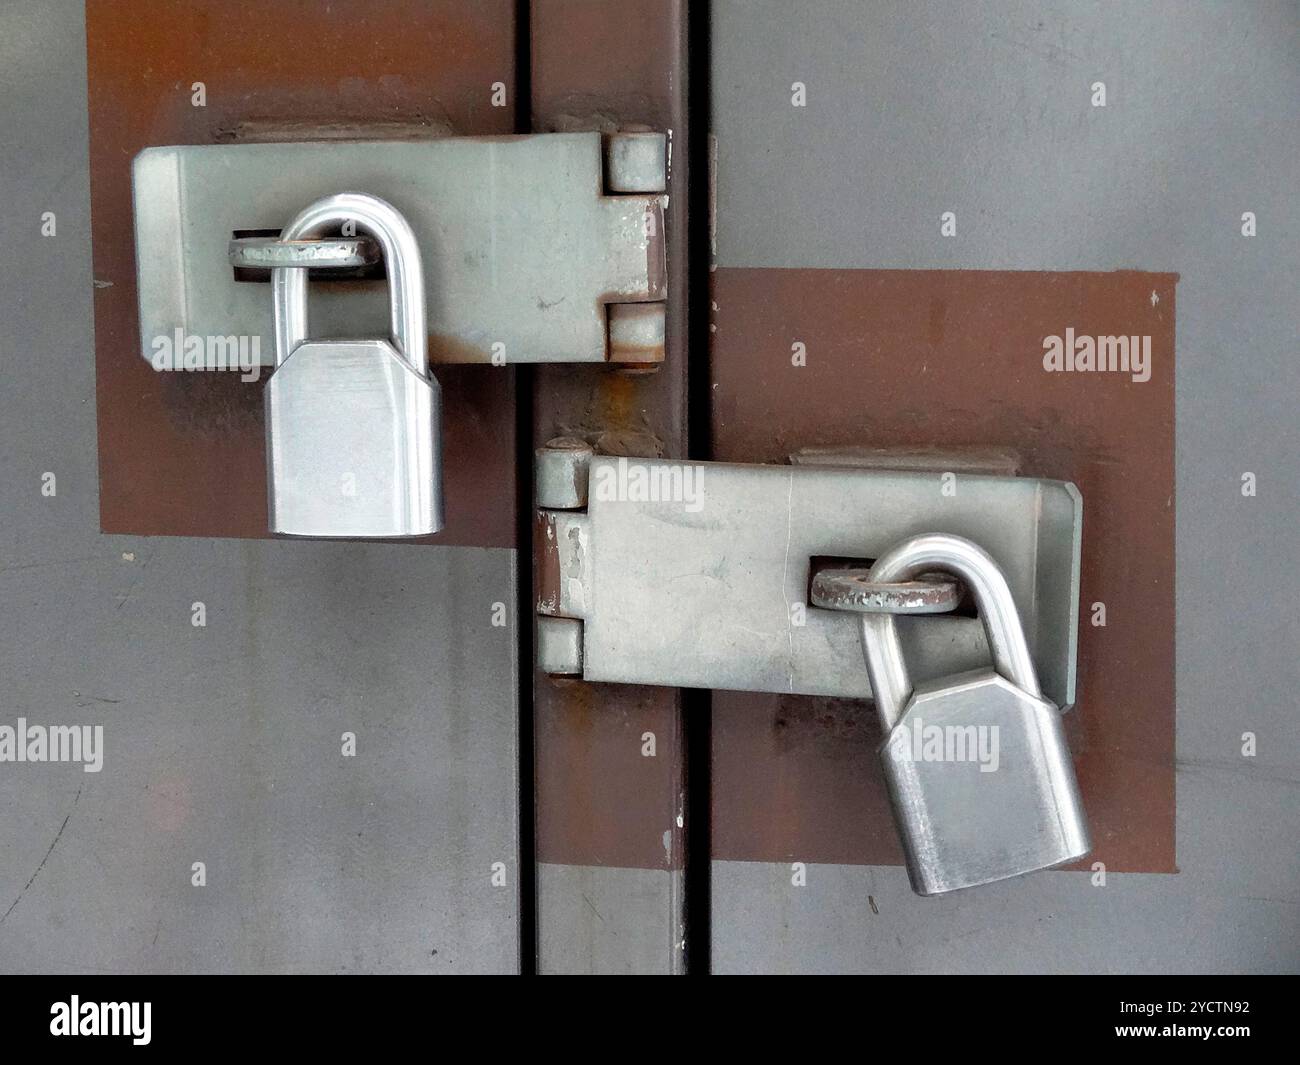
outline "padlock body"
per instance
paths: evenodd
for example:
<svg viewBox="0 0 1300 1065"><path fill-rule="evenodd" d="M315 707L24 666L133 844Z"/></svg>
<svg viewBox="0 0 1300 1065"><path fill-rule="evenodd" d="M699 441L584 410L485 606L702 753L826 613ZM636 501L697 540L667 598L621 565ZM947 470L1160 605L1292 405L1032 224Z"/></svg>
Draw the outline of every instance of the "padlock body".
<svg viewBox="0 0 1300 1065"><path fill-rule="evenodd" d="M917 687L880 753L914 891L922 895L934 895L999 880L1072 861L1090 850L1087 826L1060 714L1053 704L1026 692L986 668Z"/></svg>
<svg viewBox="0 0 1300 1065"><path fill-rule="evenodd" d="M441 454L441 404L437 382L416 373L388 341L379 340L304 341L273 372L264 388L267 438L269 521L272 533L312 537L410 537L434 533L442 527Z"/></svg>

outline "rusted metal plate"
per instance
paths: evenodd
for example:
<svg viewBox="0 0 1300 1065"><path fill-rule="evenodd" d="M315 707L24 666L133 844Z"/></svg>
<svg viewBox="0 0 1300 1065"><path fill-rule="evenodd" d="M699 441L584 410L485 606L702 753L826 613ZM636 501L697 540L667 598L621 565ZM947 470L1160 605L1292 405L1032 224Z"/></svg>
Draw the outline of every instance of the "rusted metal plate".
<svg viewBox="0 0 1300 1065"><path fill-rule="evenodd" d="M230 373L157 373L138 356L137 295L131 200L131 158L151 145L256 142L336 137L514 133L515 4L509 0L405 0L369 5L330 5L298 0L267 4L241 0L99 0L86 5L101 523L105 532L151 535L262 537L267 535L261 383L249 384ZM515 540L514 370L459 366L439 372L443 393L447 528L431 542L511 547ZM504 85L508 106L493 106L494 83ZM203 82L203 106L195 106L198 82Z"/></svg>
<svg viewBox="0 0 1300 1065"><path fill-rule="evenodd" d="M1174 872L1174 762L1174 274L1134 272L1088 273L721 268L714 273L713 396L714 458L735 461L778 461L799 447L1004 447L1016 449L1025 475L1074 481L1084 498L1078 701L1066 721L1095 846L1090 858L1115 871ZM713 855L718 859L876 864L901 860L875 752L881 738L866 703L849 700L718 692L713 700ZM1118 372L1044 372L1045 337L1062 336L1069 326L1077 336L1150 336L1149 380ZM807 350L806 365L793 365L790 346L798 340ZM1095 602L1106 605L1106 626L1093 625Z"/></svg>
<svg viewBox="0 0 1300 1065"><path fill-rule="evenodd" d="M538 901L540 971L680 971L683 964L684 910L685 748L680 696L677 690L587 683L537 675L535 681L537 860L548 870L551 863L583 868L568 876L547 875ZM685 3L679 0L611 4L600 0L532 0L531 9L533 130L648 129L670 132L670 166L665 224L668 242L668 297L661 343L659 322L625 322L613 339L615 360L662 364L654 372L635 375L605 367L538 366L534 370L534 443L562 435L584 438L600 453L679 457L686 454L686 153ZM596 876L619 906L574 905L568 897ZM642 755L647 732L655 737L654 757ZM659 871L651 879L628 871Z"/></svg>

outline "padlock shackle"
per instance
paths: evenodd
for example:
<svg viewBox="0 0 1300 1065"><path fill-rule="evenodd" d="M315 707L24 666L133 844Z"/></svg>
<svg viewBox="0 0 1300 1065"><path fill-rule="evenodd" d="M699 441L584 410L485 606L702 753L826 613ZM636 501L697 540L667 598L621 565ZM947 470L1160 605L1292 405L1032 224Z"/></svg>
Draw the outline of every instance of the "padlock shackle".
<svg viewBox="0 0 1300 1065"><path fill-rule="evenodd" d="M935 533L918 535L900 543L878 558L870 570L871 582L909 580L924 572L941 571L957 575L972 590L987 638L996 672L1034 697L1041 697L1041 689L1014 598L1000 565L980 546L965 538L948 534ZM870 684L882 725L887 733L898 722L914 689L901 647L895 617L891 614L862 614L861 619L861 638Z"/></svg>
<svg viewBox="0 0 1300 1065"><path fill-rule="evenodd" d="M302 210L279 235L282 241L318 237L327 226L351 221L374 236L381 245L390 287L390 329L394 347L420 376L429 378L424 278L418 242L408 222L396 208L378 197L366 193L346 192L324 197ZM275 330L275 366L280 366L294 349L308 338L307 270L295 267L275 267L272 272Z"/></svg>

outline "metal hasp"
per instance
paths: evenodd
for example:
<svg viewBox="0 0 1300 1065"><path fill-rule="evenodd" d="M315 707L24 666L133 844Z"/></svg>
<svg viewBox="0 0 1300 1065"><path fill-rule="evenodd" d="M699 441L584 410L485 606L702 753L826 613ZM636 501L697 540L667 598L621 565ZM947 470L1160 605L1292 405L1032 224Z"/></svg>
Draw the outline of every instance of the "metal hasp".
<svg viewBox="0 0 1300 1065"><path fill-rule="evenodd" d="M666 283L663 216L667 143L663 133L559 133L507 137L359 142L256 143L148 148L134 160L133 183L141 352L152 363L158 338L189 337L257 337L263 364L271 364L272 317L264 286L238 278L230 257L232 239L279 232L303 204L345 188L362 188L390 202L408 219L424 257L429 357L433 363L661 362ZM335 285L317 296L315 312L323 336L356 333L358 323L382 321L383 286L375 282ZM247 268L259 245L237 244L237 264ZM342 249L333 246L320 253L325 264Z"/></svg>
<svg viewBox="0 0 1300 1065"><path fill-rule="evenodd" d="M871 692L858 644L855 616L809 605L809 572L815 557L873 560L904 537L932 528L964 536L984 545L1005 572L1043 687L1060 707L1074 702L1082 506L1078 490L1070 483L1024 477L956 474L954 493L944 491L945 472L707 463L595 456L586 445L560 442L537 451L537 534L539 645L547 654L542 668L600 681L866 698ZM922 614L896 620L914 675L921 681L983 666L990 660L984 628L978 617Z"/></svg>
<svg viewBox="0 0 1300 1065"><path fill-rule="evenodd" d="M913 888L920 895L934 895L1004 879L1075 860L1090 850L1088 829L1058 707L1042 697L1034 665L1008 581L990 554L968 539L941 533L911 537L882 554L871 569L872 581L903 581L934 568L958 576L973 593L991 652L993 666L912 685L894 615L861 614L863 651L885 740L879 750Z"/></svg>
<svg viewBox="0 0 1300 1065"><path fill-rule="evenodd" d="M382 249L391 285L390 340L308 340L306 267L275 267L272 272L276 365L264 390L267 442L269 523L272 532L303 537L410 537L435 533L442 527L441 404L439 385L430 372L427 359L423 277L420 250L409 224L391 204L369 194L339 193L315 202L296 215L283 233L289 242L317 235L328 225L351 221L374 236Z"/></svg>

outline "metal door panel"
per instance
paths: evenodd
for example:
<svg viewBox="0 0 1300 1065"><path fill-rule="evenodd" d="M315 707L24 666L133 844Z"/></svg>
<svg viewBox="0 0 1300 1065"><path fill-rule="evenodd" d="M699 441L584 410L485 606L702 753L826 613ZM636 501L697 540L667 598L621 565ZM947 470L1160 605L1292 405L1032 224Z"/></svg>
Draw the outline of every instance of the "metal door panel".
<svg viewBox="0 0 1300 1065"><path fill-rule="evenodd" d="M895 860L894 835L873 762L874 728L863 704L727 694L714 696L712 951L715 971L1294 968L1294 921L1278 904L1299 872L1284 810L1299 745L1286 711L1297 679L1292 618L1298 578L1288 560L1294 500L1243 500L1241 474L1287 483L1297 310L1283 280L1295 275L1298 255L1279 225L1290 213L1282 174L1295 172L1300 144L1280 102L1297 94L1296 25L1289 5L1140 4L1095 9L1066 4L884 6L838 0L794 12L787 4L713 2L713 128L717 142L712 421L716 459L774 461L798 446L858 444L1019 445L1029 472L1076 480L1085 499L1079 700L1069 722L1108 887L1089 873L1051 873L938 900L914 899ZM1117 321L1150 316L1159 362L1151 382L1072 392L1037 368L1028 321L1054 308L1098 319L1101 292L1143 304L1115 308ZM1174 473L1178 474L1178 738L1174 743ZM1239 233L1243 210L1280 223L1250 240ZM1267 754L1241 758L1243 732L1272 735ZM1174 283L1177 287L1178 457L1174 460ZM792 341L806 343L807 368L789 373ZM1089 104L1095 80L1107 81L1107 107ZM941 236L941 212L956 212L957 236ZM807 85L807 107L791 107L793 81ZM1107 603L1107 627L1091 624L1095 601ZM950 358L966 359L975 373L954 375Z"/></svg>
<svg viewBox="0 0 1300 1065"><path fill-rule="evenodd" d="M0 349L9 382L0 394L0 441L7 461L0 491L0 672L6 696L2 723L103 726L102 770L63 764L2 764L0 780L0 966L9 971L314 971L517 972L519 964L517 561L513 545L512 391L505 371L483 368L484 403L465 398L482 434L506 438L466 464L502 520L478 516L491 550L112 534L125 526L138 532L230 532L191 523L194 506L210 517L232 506L247 532L262 505L261 431L242 406L193 380L170 389L136 356L126 311L134 303L129 214L112 206L129 188L129 150L101 164L88 182L86 34L78 5L22 3L6 9L0 140L14 150L0 279L5 324ZM237 34L210 4L91 4L102 74L130 88L150 75L126 53L141 34L162 75L180 84L207 77L212 111L193 119L204 135L220 133L229 77L271 68L276 39L249 28L271 5L247 5ZM411 27L409 53L463 80L444 100L451 115L493 123L486 70L513 83L512 5L463 5L387 4L376 17ZM352 99L373 105L394 84L331 79L252 94L270 106ZM91 94L92 154L118 123L152 129L153 108L115 110L116 95ZM451 21L492 34L435 64L428 34ZM353 12L314 42L336 57L365 44ZM267 17L305 37L322 5L284 4ZM206 46L245 49L247 69L195 62L195 31ZM129 450L170 470L158 479L132 475L123 455ZM99 375L92 355L91 292L98 304ZM95 207L97 287L91 290L91 202ZM57 237L40 236L41 212L57 212ZM169 120L190 122L187 87ZM41 495L42 473L56 473L57 495ZM493 625L493 602L510 607L505 626ZM343 756L344 732L356 734L356 757ZM192 625L194 602L204 602L206 626ZM205 863L206 886L194 886L194 862ZM189 457L167 467L167 450Z"/></svg>

